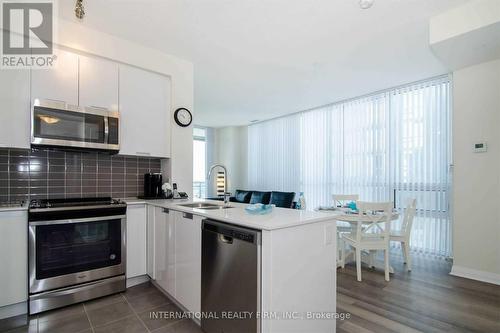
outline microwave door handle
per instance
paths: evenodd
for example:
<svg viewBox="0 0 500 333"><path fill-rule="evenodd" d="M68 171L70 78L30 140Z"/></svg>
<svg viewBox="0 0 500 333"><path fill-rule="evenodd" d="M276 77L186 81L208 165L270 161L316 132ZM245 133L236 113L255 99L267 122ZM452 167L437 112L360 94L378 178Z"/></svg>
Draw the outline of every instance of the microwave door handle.
<svg viewBox="0 0 500 333"><path fill-rule="evenodd" d="M109 120L107 116L105 117L104 118L104 143L107 144L109 143Z"/></svg>

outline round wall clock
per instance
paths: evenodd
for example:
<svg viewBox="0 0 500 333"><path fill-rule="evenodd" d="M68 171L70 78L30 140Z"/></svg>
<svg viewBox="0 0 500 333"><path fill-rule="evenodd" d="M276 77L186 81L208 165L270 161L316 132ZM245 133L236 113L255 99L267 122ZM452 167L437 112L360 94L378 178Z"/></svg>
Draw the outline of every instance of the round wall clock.
<svg viewBox="0 0 500 333"><path fill-rule="evenodd" d="M180 126L184 127L188 127L191 123L192 121L192 115L190 111L188 109L184 108L179 108L175 111L174 115L174 119L176 123Z"/></svg>

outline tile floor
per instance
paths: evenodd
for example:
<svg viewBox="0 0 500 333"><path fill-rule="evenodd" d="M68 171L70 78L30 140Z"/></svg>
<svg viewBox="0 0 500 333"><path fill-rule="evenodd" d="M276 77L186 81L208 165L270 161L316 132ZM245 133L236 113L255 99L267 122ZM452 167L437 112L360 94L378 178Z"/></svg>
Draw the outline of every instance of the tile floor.
<svg viewBox="0 0 500 333"><path fill-rule="evenodd" d="M116 332L123 333L142 333L146 332L163 333L202 333L201 329L195 323L188 319L176 318L151 318L152 313L176 311L182 314L181 310L151 284L148 282L128 289L123 293L109 296L83 303L39 314L29 318L29 325L9 331L5 333L110 333Z"/></svg>

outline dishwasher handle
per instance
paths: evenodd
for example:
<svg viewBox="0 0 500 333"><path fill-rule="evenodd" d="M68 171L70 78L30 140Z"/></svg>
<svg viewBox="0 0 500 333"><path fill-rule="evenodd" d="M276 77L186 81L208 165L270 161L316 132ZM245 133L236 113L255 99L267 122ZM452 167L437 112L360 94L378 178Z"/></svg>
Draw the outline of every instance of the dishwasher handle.
<svg viewBox="0 0 500 333"><path fill-rule="evenodd" d="M222 234L219 234L219 241L220 241L227 244L233 244L233 238Z"/></svg>

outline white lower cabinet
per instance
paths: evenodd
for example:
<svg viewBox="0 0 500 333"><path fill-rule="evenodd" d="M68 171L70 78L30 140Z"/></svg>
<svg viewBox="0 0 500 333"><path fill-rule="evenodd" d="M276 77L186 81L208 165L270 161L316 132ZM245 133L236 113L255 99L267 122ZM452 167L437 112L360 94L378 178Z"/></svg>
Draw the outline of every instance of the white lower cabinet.
<svg viewBox="0 0 500 333"><path fill-rule="evenodd" d="M147 204L147 264L146 262L147 270L147 274L150 278L154 280L156 278L155 273L155 214L155 207Z"/></svg>
<svg viewBox="0 0 500 333"><path fill-rule="evenodd" d="M176 289L175 297L180 303L190 311L195 312L199 312L201 307L201 231L202 217L186 213L176 212L175 217L175 281Z"/></svg>
<svg viewBox="0 0 500 333"><path fill-rule="evenodd" d="M174 230L175 226L173 217L169 210L164 208L156 207L155 210L155 273L156 277L155 279L158 285L171 295L175 297L175 269L173 260L175 247Z"/></svg>
<svg viewBox="0 0 500 333"><path fill-rule="evenodd" d="M199 312L201 307L201 233L202 217L190 214L158 207L147 205L147 274L165 291L173 297L188 310L194 312Z"/></svg>
<svg viewBox="0 0 500 333"><path fill-rule="evenodd" d="M131 278L147 274L146 273L146 251L147 253L146 244L147 231L146 222L146 204L140 204L138 205L131 205L127 206L127 245L126 268L126 277Z"/></svg>
<svg viewBox="0 0 500 333"><path fill-rule="evenodd" d="M27 269L28 255L27 251L28 247L27 234L28 236L27 215L27 211L6 211L0 213L0 284L1 288L0 297L0 307L11 305L26 301L28 296L28 274Z"/></svg>

